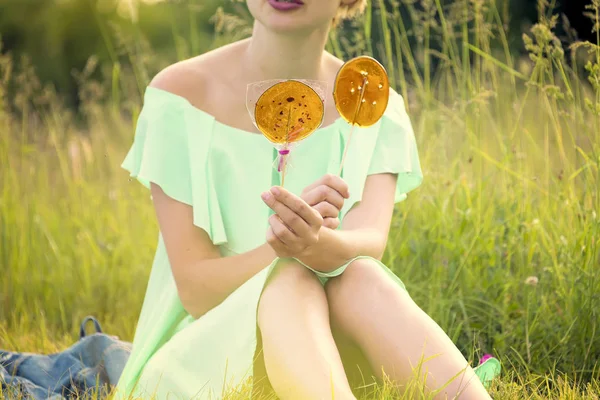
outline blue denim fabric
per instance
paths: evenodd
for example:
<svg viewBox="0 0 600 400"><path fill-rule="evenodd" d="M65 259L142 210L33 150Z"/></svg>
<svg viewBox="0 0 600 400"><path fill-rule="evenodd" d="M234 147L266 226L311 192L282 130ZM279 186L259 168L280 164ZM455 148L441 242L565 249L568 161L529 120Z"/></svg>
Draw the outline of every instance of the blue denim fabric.
<svg viewBox="0 0 600 400"><path fill-rule="evenodd" d="M94 318L87 317L82 324L80 332L80 340L64 351L49 355L10 352L0 350L0 384L1 392L6 395L17 395L34 400L45 399L55 400L79 397L86 393L97 393L99 398L104 397L109 391L111 385L116 385L131 351L131 344L102 333L100 326ZM86 335L85 330L85 325L89 320L95 323L97 333Z"/></svg>

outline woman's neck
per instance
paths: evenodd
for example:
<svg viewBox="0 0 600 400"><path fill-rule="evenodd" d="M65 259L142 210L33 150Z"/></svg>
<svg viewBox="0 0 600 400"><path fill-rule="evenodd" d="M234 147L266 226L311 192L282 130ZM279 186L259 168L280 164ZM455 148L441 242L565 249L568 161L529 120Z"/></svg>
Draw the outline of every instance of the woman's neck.
<svg viewBox="0 0 600 400"><path fill-rule="evenodd" d="M255 22L252 37L246 50L245 58L249 79L256 81L271 79L287 79L298 78L319 80L324 78L323 73L324 51L329 29L318 30L303 36L299 34L279 34L268 30L258 22Z"/></svg>

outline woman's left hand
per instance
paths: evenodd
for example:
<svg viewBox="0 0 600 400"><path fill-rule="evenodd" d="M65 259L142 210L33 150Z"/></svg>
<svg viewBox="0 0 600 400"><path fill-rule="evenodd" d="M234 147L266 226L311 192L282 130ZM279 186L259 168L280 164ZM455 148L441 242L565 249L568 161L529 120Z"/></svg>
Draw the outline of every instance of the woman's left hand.
<svg viewBox="0 0 600 400"><path fill-rule="evenodd" d="M300 197L318 211L324 219L323 226L332 229L337 229L340 224L339 216L344 204L345 200L349 198L349 189L348 185L341 177L330 174L326 174L315 182L304 189Z"/></svg>

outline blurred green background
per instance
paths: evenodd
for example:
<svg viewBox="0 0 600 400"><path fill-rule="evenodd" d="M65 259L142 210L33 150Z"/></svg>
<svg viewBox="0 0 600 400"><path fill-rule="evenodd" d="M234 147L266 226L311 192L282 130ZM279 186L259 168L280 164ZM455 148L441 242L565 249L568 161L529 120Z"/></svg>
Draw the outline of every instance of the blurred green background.
<svg viewBox="0 0 600 400"><path fill-rule="evenodd" d="M243 0L0 0L0 33L4 46L2 52L10 51L17 56L25 55L30 59L37 75L43 83L51 82L59 93L64 95L68 103L74 106L79 103L77 85L72 71L82 71L91 55L96 57L100 65L111 63L128 64L132 46L139 46L139 40L143 38L152 50L149 71L153 73L173 60L185 58L205 52L219 44L215 39L215 32L224 30L233 31L240 37L249 33L244 24L218 17L232 12L248 23L250 18ZM523 51L522 32L526 31L538 17L536 8L537 0L495 0L497 8L502 14L508 35L508 41L514 54ZM577 0L548 1L553 12L562 16L557 32L558 36L568 44L576 39L572 29L576 26L579 36L585 38L592 37L592 22L583 16L586 2ZM385 0L386 9L397 8L404 16L412 45L418 45L419 29L411 30L411 14L426 7L428 2ZM450 12L466 1L445 0L440 3ZM340 30L340 37L349 37L353 35L352 23L346 23ZM375 28L372 33L372 42L382 44L382 32ZM380 2L376 1L372 5L375 14L372 19L379 19ZM375 45L373 51L378 58L384 57L381 45ZM440 50L440 43L434 42L431 46ZM99 79L101 71L96 71L94 77ZM224 13L216 13L220 7ZM566 19L571 22L565 26Z"/></svg>

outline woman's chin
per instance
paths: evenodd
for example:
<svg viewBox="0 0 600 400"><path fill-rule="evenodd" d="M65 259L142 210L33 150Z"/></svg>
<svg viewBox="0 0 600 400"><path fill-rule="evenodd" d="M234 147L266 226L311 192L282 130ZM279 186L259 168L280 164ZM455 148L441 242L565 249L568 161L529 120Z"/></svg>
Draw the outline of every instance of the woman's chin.
<svg viewBox="0 0 600 400"><path fill-rule="evenodd" d="M319 24L312 20L308 20L305 18L295 18L292 16L271 16L264 19L261 23L270 31L280 34L292 35L296 34L305 36L311 32L329 28L326 23Z"/></svg>

